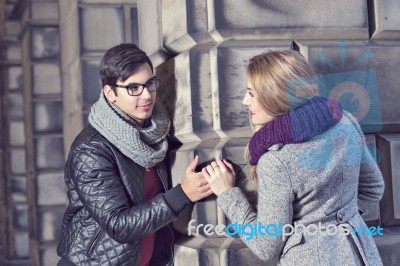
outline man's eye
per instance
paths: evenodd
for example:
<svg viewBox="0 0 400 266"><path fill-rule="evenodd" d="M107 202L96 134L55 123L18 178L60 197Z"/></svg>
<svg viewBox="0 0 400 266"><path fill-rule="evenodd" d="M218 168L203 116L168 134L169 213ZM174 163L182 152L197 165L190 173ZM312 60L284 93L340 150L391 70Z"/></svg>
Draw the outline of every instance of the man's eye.
<svg viewBox="0 0 400 266"><path fill-rule="evenodd" d="M135 84L130 84L129 86L128 84L128 89L134 91L138 91L140 87L139 85Z"/></svg>
<svg viewBox="0 0 400 266"><path fill-rule="evenodd" d="M147 88L149 86L151 86L155 83L154 79L152 79L150 80L146 83Z"/></svg>

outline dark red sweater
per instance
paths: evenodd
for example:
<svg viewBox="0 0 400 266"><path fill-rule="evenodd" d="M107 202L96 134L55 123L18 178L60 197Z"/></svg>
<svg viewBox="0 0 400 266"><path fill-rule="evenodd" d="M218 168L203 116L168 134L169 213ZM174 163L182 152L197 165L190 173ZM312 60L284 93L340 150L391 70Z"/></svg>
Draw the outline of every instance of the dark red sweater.
<svg viewBox="0 0 400 266"><path fill-rule="evenodd" d="M146 171L145 190L145 201L147 202L163 191L163 187L162 183L160 179L157 175L156 168L152 167ZM138 266L147 266L149 263L153 253L155 237L156 236L156 232L145 236L142 241L142 246L141 255Z"/></svg>

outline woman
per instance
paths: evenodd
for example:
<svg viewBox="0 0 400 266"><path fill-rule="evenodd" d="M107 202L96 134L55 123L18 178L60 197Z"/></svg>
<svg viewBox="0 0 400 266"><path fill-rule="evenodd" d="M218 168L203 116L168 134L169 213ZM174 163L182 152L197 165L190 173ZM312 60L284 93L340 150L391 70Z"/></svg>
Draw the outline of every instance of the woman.
<svg viewBox="0 0 400 266"><path fill-rule="evenodd" d="M256 130L250 141L246 152L248 161L251 166L249 177L258 182L258 198L257 213L253 210L241 190L234 186L235 176L232 166L225 160L218 160L203 168L203 173L213 192L218 196L217 203L232 223L259 225L297 225L297 229L287 237L266 235L265 230L251 238L242 232L241 237L249 248L263 260L284 265L382 265L374 240L367 233L355 234L350 230L362 228L365 224L360 214L367 206L380 200L384 189L383 178L366 145L363 134L356 120L349 113L342 111L337 102L319 97L311 97L315 88L311 82L315 76L313 72L302 55L295 51L276 51L262 54L252 58L247 69L247 91L242 103L248 107L252 123ZM308 230L318 227L318 231Z"/></svg>

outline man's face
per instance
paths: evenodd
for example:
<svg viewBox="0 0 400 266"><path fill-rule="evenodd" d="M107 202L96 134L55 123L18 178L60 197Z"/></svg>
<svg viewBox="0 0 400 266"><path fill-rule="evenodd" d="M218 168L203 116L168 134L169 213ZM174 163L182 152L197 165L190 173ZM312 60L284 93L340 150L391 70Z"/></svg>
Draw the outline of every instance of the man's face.
<svg viewBox="0 0 400 266"><path fill-rule="evenodd" d="M125 88L117 87L116 86L117 94L116 96L113 90L107 84L104 88L104 92L109 101L113 103L118 106L118 107L141 125L143 126L145 120L151 117L156 97L156 91L150 92L146 87L140 95L136 96L130 96ZM122 86L134 83L144 84L148 81L154 76L150 67L146 62L136 69L134 73L126 80L123 82L117 80L116 85L122 85Z"/></svg>

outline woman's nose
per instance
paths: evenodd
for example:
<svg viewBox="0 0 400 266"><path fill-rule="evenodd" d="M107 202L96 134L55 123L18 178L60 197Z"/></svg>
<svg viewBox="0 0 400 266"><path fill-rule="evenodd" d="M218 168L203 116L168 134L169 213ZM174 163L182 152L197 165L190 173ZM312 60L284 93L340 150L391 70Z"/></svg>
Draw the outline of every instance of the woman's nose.
<svg viewBox="0 0 400 266"><path fill-rule="evenodd" d="M247 94L246 94L243 99L242 102L242 104L248 106L249 104L248 103Z"/></svg>

